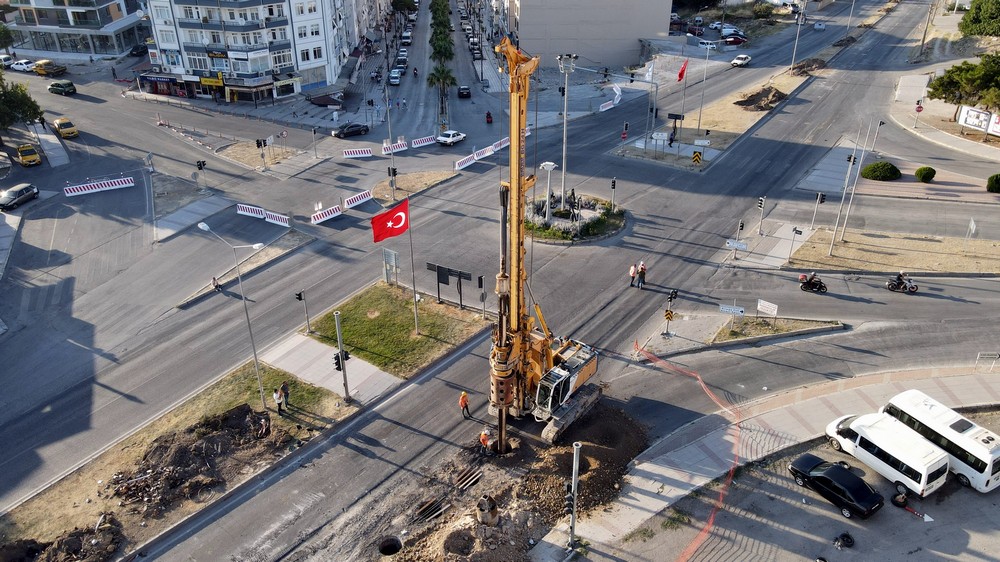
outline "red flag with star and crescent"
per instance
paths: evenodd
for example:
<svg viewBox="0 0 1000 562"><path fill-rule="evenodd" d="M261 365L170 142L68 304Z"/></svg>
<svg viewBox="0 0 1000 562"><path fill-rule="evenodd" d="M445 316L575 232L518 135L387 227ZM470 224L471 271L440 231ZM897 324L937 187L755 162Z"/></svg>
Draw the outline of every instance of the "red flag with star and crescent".
<svg viewBox="0 0 1000 562"><path fill-rule="evenodd" d="M402 203L391 209L383 213L374 216L371 220L371 224L375 243L405 233L409 227L409 220L408 199L404 199Z"/></svg>
<svg viewBox="0 0 1000 562"><path fill-rule="evenodd" d="M688 64L688 59L686 59L682 65L678 74L678 82L683 81L686 71Z"/></svg>

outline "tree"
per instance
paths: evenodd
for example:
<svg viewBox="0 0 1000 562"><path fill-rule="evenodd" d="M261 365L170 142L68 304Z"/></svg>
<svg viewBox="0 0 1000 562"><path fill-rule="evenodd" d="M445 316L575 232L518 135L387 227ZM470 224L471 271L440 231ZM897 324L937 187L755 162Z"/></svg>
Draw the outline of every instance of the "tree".
<svg viewBox="0 0 1000 562"><path fill-rule="evenodd" d="M430 44L432 49L431 59L440 64L442 64L454 58L454 44L450 34L443 34L433 33Z"/></svg>
<svg viewBox="0 0 1000 562"><path fill-rule="evenodd" d="M972 0L969 11L965 13L962 19L959 23L959 29L964 35L995 36L1000 36L1000 0Z"/></svg>
<svg viewBox="0 0 1000 562"><path fill-rule="evenodd" d="M974 104L977 96L974 84L975 80L974 76L977 65L970 62L963 62L962 64L951 67L940 76L931 80L928 85L927 94L930 99L941 100L956 106L952 121L957 120L960 106L967 102Z"/></svg>
<svg viewBox="0 0 1000 562"><path fill-rule="evenodd" d="M452 87L457 85L457 81L450 69L441 64L437 64L427 78L428 84L438 88L439 96L439 113L442 123L447 123L446 114L446 101L448 88Z"/></svg>
<svg viewBox="0 0 1000 562"><path fill-rule="evenodd" d="M13 125L20 123L39 121L45 114L36 101L31 96L25 83L16 83L12 84L5 81L3 75L0 73L0 130L6 131Z"/></svg>
<svg viewBox="0 0 1000 562"><path fill-rule="evenodd" d="M4 49L7 54L10 54L10 48L14 43L14 39L13 32L4 24L0 23L0 48Z"/></svg>

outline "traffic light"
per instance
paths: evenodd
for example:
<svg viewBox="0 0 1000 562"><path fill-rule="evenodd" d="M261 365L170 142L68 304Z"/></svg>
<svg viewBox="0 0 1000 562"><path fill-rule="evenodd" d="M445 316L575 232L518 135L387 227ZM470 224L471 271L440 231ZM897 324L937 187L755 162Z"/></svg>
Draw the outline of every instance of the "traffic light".
<svg viewBox="0 0 1000 562"><path fill-rule="evenodd" d="M757 205L758 209L763 209L764 207L766 197L760 197L759 196Z"/></svg>
<svg viewBox="0 0 1000 562"><path fill-rule="evenodd" d="M574 506L575 500L574 496L572 492L572 483L569 481L565 481L564 484L565 495L564 498L564 513L568 515L572 514L574 510Z"/></svg>
<svg viewBox="0 0 1000 562"><path fill-rule="evenodd" d="M623 123L625 124L624 125L623 129L626 133L629 129L629 124L627 121Z"/></svg>
<svg viewBox="0 0 1000 562"><path fill-rule="evenodd" d="M616 178L612 178L611 183L611 188L612 190L616 189Z"/></svg>
<svg viewBox="0 0 1000 562"><path fill-rule="evenodd" d="M265 138L266 139L262 139L262 145L263 147L267 147L268 145L268 140Z"/></svg>
<svg viewBox="0 0 1000 562"><path fill-rule="evenodd" d="M678 292L676 289L672 289L668 295L668 302L672 302L678 298Z"/></svg>
<svg viewBox="0 0 1000 562"><path fill-rule="evenodd" d="M260 139L256 139L256 147L258 148L262 148L263 146L263 141Z"/></svg>
<svg viewBox="0 0 1000 562"><path fill-rule="evenodd" d="M606 82L609 78L609 68L607 67L606 66L603 70L604 81L605 80Z"/></svg>
<svg viewBox="0 0 1000 562"><path fill-rule="evenodd" d="M296 300L301 301L303 300L303 292L297 292L299 293L295 293L295 296Z"/></svg>
<svg viewBox="0 0 1000 562"><path fill-rule="evenodd" d="M202 170L204 169L206 165L206 161L202 161L200 160L196 162L196 163L198 170Z"/></svg>
<svg viewBox="0 0 1000 562"><path fill-rule="evenodd" d="M739 231L743 231L744 229L744 221L741 220L739 223Z"/></svg>
<svg viewBox="0 0 1000 562"><path fill-rule="evenodd" d="M562 97L564 97L566 92L566 91L565 87L561 86L559 87L559 91Z"/></svg>
<svg viewBox="0 0 1000 562"><path fill-rule="evenodd" d="M634 73L630 73L629 77L630 75L629 81L630 83L634 83Z"/></svg>
<svg viewBox="0 0 1000 562"><path fill-rule="evenodd" d="M826 197L824 193L820 193L818 194L819 202L820 204L825 203Z"/></svg>
<svg viewBox="0 0 1000 562"><path fill-rule="evenodd" d="M341 356L339 352L335 355L334 360L335 369L338 371L342 371L343 369Z"/></svg>
<svg viewBox="0 0 1000 562"><path fill-rule="evenodd" d="M347 350L343 350L343 360L346 362L349 358L350 360L350 355L348 351Z"/></svg>

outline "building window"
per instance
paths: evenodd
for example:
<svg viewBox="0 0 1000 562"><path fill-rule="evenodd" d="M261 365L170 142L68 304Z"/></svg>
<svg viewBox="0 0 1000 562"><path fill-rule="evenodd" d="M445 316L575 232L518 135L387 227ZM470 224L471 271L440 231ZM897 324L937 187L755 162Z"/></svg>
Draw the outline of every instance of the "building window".
<svg viewBox="0 0 1000 562"><path fill-rule="evenodd" d="M209 62L207 56L189 54L187 57L187 66L192 69L199 70L209 70Z"/></svg>
<svg viewBox="0 0 1000 562"><path fill-rule="evenodd" d="M318 24L314 24L310 26L310 35L314 37L316 37L320 35L320 25Z"/></svg>
<svg viewBox="0 0 1000 562"><path fill-rule="evenodd" d="M272 53L272 67L276 69L293 65L292 56L289 50Z"/></svg>
<svg viewBox="0 0 1000 562"><path fill-rule="evenodd" d="M183 18L188 19L197 19L197 14L193 6L184 6L183 11Z"/></svg>
<svg viewBox="0 0 1000 562"><path fill-rule="evenodd" d="M317 11L317 6L315 1L312 1L307 3L307 12L311 14L312 13L316 13Z"/></svg>
<svg viewBox="0 0 1000 562"><path fill-rule="evenodd" d="M305 26L299 26L297 29L297 37L301 39L306 38L307 36L307 27Z"/></svg>
<svg viewBox="0 0 1000 562"><path fill-rule="evenodd" d="M159 42L169 44L176 44L177 40L176 35L173 30L164 29L159 31Z"/></svg>
<svg viewBox="0 0 1000 562"><path fill-rule="evenodd" d="M309 49L304 49L300 50L300 60L301 62L305 62L310 60L310 54Z"/></svg>
<svg viewBox="0 0 1000 562"><path fill-rule="evenodd" d="M299 15L304 15L305 11L304 4L302 3L297 3L295 6L296 14Z"/></svg>
<svg viewBox="0 0 1000 562"><path fill-rule="evenodd" d="M168 8L158 6L154 8L154 19L159 21L170 20L172 19L172 14Z"/></svg>
<svg viewBox="0 0 1000 562"><path fill-rule="evenodd" d="M322 51L322 47L314 47L312 51L313 58L318 60L323 58Z"/></svg>

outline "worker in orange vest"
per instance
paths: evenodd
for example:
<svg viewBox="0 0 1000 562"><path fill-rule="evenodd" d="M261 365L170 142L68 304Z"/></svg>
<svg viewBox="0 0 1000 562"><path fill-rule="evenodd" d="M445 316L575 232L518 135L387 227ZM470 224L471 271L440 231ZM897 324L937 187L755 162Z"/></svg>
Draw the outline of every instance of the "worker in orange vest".
<svg viewBox="0 0 1000 562"><path fill-rule="evenodd" d="M489 430L484 429L480 436L480 442L482 446L482 453L485 454L489 452Z"/></svg>
<svg viewBox="0 0 1000 562"><path fill-rule="evenodd" d="M471 418L471 414L469 411L469 401L468 397L467 392L463 391L460 396L458 403L462 411L463 419L467 419Z"/></svg>

